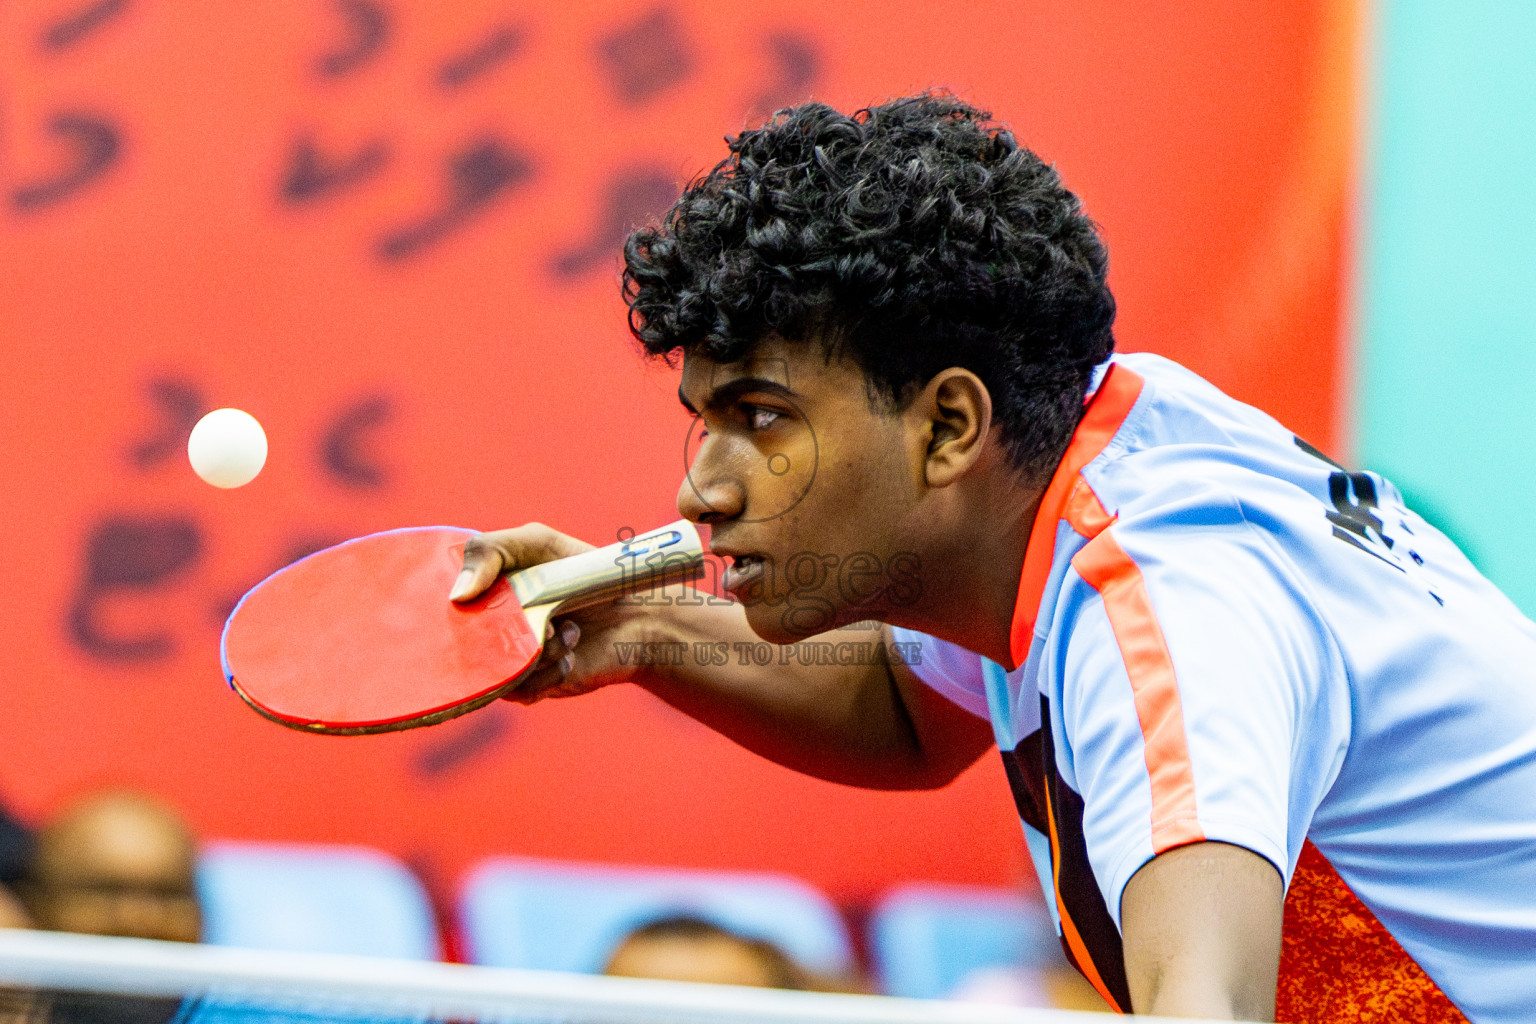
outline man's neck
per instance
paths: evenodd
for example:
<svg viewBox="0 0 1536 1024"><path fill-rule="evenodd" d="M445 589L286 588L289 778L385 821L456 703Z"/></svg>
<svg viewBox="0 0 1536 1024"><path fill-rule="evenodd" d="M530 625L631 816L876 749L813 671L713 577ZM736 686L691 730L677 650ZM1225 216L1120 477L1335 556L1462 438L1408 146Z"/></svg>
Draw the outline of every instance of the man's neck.
<svg viewBox="0 0 1536 1024"><path fill-rule="evenodd" d="M955 643L1012 669L1011 632L1029 534L1045 488L1022 484L1012 471L999 467L956 486L954 493L942 495L925 532L927 550L921 552L921 599L891 618L898 624Z"/></svg>

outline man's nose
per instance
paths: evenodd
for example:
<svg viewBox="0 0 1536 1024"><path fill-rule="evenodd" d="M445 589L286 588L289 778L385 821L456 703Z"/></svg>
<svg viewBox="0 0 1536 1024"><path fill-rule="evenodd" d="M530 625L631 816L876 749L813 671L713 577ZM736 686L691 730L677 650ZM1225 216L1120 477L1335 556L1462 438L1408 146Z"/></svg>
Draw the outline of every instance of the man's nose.
<svg viewBox="0 0 1536 1024"><path fill-rule="evenodd" d="M720 456L719 446L706 437L701 444L694 460L680 486L677 499L677 509L683 517L696 524L712 524L728 521L741 515L745 509L746 499L745 488L735 475L728 472Z"/></svg>

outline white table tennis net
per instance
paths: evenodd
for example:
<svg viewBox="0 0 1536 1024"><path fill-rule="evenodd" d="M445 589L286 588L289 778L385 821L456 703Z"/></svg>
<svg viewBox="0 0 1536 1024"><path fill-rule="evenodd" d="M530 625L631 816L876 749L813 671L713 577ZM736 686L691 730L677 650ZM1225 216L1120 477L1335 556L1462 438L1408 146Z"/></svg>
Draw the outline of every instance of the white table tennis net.
<svg viewBox="0 0 1536 1024"><path fill-rule="evenodd" d="M431 1024L834 1024L1090 1024L1107 1019L1098 1014L625 979L420 962L265 951L23 931L0 931L0 1024Z"/></svg>

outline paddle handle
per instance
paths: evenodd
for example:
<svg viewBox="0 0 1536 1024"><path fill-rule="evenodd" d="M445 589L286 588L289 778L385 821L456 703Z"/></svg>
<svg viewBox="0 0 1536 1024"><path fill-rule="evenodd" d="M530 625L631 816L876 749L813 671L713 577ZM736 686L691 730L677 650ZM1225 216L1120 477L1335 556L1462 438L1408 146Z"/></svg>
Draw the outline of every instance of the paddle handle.
<svg viewBox="0 0 1536 1024"><path fill-rule="evenodd" d="M703 544L693 524L683 520L637 535L629 540L514 572L508 578L524 610L538 606L570 610L617 599L627 594L644 593L655 587L697 579L703 574Z"/></svg>

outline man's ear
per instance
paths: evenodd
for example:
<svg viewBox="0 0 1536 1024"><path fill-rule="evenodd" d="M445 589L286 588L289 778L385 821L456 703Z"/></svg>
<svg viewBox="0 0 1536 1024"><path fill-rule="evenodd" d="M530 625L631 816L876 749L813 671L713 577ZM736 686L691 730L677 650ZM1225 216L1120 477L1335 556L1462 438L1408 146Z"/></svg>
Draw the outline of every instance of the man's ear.
<svg viewBox="0 0 1536 1024"><path fill-rule="evenodd" d="M909 407L908 412L925 445L924 462L924 480L929 487L944 487L950 485L970 470L982 456L991 430L993 408L990 393L982 381L971 371L953 366L935 375Z"/></svg>

